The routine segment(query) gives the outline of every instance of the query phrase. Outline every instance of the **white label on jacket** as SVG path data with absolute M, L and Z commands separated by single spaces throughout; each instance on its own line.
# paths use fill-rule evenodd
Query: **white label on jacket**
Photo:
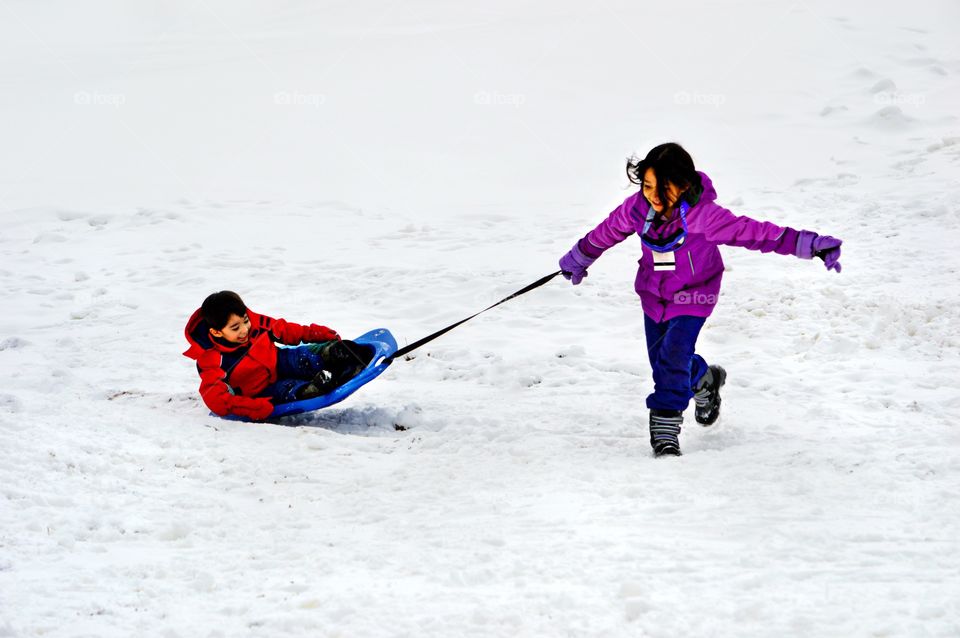
M 676 269 L 675 252 L 662 252 L 651 251 L 653 258 L 654 271 L 671 271 Z

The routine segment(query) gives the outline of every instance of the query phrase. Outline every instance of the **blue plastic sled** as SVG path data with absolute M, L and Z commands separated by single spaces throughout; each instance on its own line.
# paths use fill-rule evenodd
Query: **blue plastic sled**
M 393 336 L 387 329 L 376 329 L 354 339 L 355 343 L 372 345 L 375 349 L 375 355 L 367 367 L 356 376 L 327 394 L 309 399 L 279 404 L 275 406 L 270 418 L 279 417 L 317 410 L 337 403 L 342 401 L 386 370 L 390 363 L 384 360 L 398 350 L 398 346 Z
M 356 376 L 327 394 L 309 399 L 277 404 L 271 414 L 270 419 L 312 411 L 321 409 L 342 401 L 366 384 L 374 379 L 389 367 L 389 363 L 386 359 L 398 350 L 398 346 L 392 334 L 387 329 L 376 329 L 354 339 L 355 343 L 372 345 L 375 349 L 375 354 L 370 363 Z M 226 416 L 230 420 L 249 420 L 240 417 L 232 416 Z

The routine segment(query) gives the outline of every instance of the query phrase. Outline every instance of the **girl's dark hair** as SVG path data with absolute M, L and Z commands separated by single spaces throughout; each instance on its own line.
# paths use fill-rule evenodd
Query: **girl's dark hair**
M 656 146 L 641 160 L 634 156 L 627 160 L 626 172 L 629 180 L 634 184 L 642 185 L 647 168 L 652 168 L 657 180 L 657 192 L 659 200 L 665 204 L 668 200 L 666 194 L 667 183 L 672 183 L 682 191 L 681 200 L 685 200 L 691 207 L 697 203 L 703 190 L 701 177 L 697 172 L 692 158 L 684 148 L 676 143 L 671 142 Z
M 238 294 L 232 291 L 221 291 L 209 295 L 202 304 L 200 311 L 202 317 L 210 328 L 217 330 L 224 328 L 232 315 L 243 317 L 247 312 L 247 308 Z

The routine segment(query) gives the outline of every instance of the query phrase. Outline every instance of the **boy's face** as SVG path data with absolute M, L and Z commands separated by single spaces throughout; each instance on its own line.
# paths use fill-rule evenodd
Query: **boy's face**
M 217 338 L 222 338 L 232 343 L 239 344 L 245 344 L 249 337 L 250 325 L 250 319 L 246 314 L 242 317 L 232 314 L 224 327 L 220 330 L 210 329 L 210 333 Z

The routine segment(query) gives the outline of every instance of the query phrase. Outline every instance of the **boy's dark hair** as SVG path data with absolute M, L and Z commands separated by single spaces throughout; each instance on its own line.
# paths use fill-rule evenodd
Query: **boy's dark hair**
M 642 185 L 644 176 L 648 168 L 652 168 L 657 180 L 657 194 L 661 202 L 667 203 L 666 188 L 668 183 L 674 184 L 683 193 L 680 198 L 692 206 L 697 203 L 703 190 L 701 177 L 696 171 L 692 157 L 683 147 L 676 143 L 671 142 L 659 145 L 650 150 L 645 158 L 641 160 L 634 156 L 628 159 L 626 169 L 628 179 L 635 184 Z
M 238 294 L 232 291 L 221 291 L 209 295 L 201 305 L 201 315 L 209 328 L 220 330 L 226 326 L 229 319 L 233 314 L 242 317 L 248 312 L 246 306 Z

